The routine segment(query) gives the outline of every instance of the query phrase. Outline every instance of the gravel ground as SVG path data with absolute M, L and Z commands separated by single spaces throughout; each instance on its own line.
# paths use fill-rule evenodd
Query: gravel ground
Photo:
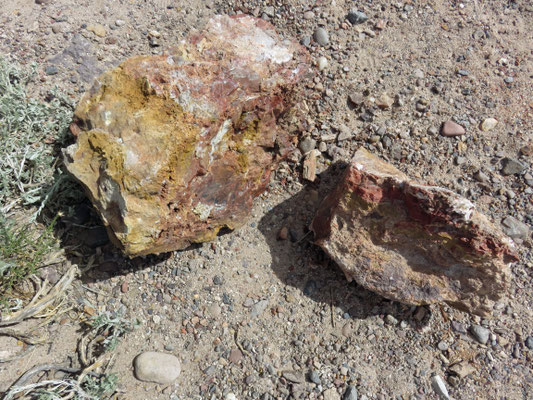
M 65 243 L 81 245 L 75 254 L 69 254 L 63 266 L 93 259 L 96 266 L 74 284 L 70 298 L 78 310 L 89 302 L 99 311 L 119 312 L 142 321 L 141 327 L 126 336 L 118 347 L 112 370 L 119 375 L 122 399 L 435 399 L 442 382 L 453 399 L 532 399 L 533 387 L 532 238 L 527 229 L 533 226 L 533 6 L 530 1 L 321 1 L 285 0 L 277 1 L 67 0 L 3 0 L 0 12 L 0 55 L 7 55 L 22 64 L 37 63 L 38 84 L 31 88 L 34 95 L 44 99 L 55 85 L 76 101 L 99 73 L 132 55 L 160 53 L 217 14 L 246 13 L 269 20 L 281 34 L 306 44 L 315 63 L 316 76 L 306 84 L 298 104 L 303 120 L 298 127 L 302 152 L 318 148 L 318 179 L 312 183 L 302 180 L 301 153 L 297 152 L 277 170 L 268 192 L 256 200 L 252 218 L 243 229 L 219 237 L 216 242 L 162 256 L 127 260 L 105 241 L 93 212 L 85 216 L 92 229 L 61 227 Z M 495 306 L 492 319 L 483 319 L 442 306 L 412 307 L 387 300 L 345 280 L 339 269 L 313 244 L 306 230 L 320 202 L 339 176 L 344 162 L 362 145 L 422 182 L 448 187 L 474 201 L 478 207 L 515 239 L 522 261 L 512 266 L 512 283 L 507 298 Z M 0 367 L 0 392 L 31 366 L 44 362 L 77 363 L 73 356 L 80 333 L 78 319 L 66 318 L 48 326 L 49 345 L 38 347 L 26 357 Z M 181 374 L 173 384 L 159 385 L 137 381 L 132 372 L 133 357 L 146 350 L 172 353 L 181 360 Z M 452 120 L 466 129 L 466 135 L 451 137 L 439 135 L 442 122 Z M 280 240 L 279 232 L 285 227 L 289 235 Z

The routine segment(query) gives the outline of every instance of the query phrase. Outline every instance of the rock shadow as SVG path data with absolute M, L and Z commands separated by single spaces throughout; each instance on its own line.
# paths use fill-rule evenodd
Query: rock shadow
M 321 248 L 313 244 L 313 234 L 308 228 L 321 202 L 339 181 L 347 165 L 346 163 L 339 162 L 332 165 L 326 170 L 318 175 L 316 181 L 308 184 L 297 194 L 274 207 L 260 220 L 258 227 L 269 246 L 272 257 L 271 268 L 279 279 L 286 284 L 296 288 L 315 302 L 340 307 L 345 319 L 365 319 L 370 316 L 390 314 L 399 320 L 404 320 L 414 327 L 425 325 L 430 317 L 429 307 L 419 311 L 419 307 L 413 307 L 389 300 L 360 286 L 355 282 L 348 282 L 340 269 Z M 285 227 L 288 234 L 286 239 L 280 239 L 280 231 Z
M 105 227 L 97 212 L 92 205 L 83 188 L 75 179 L 66 172 L 58 175 L 55 183 L 61 187 L 53 193 L 41 218 L 45 225 L 55 217 L 55 222 L 53 227 L 55 236 L 58 240 L 66 258 L 70 263 L 79 265 L 82 272 L 80 279 L 85 284 L 109 279 L 114 276 L 127 274 L 133 270 L 149 268 L 162 262 L 169 258 L 171 253 L 136 258 L 130 259 L 111 243 Z M 86 269 L 88 261 L 92 259 L 93 267 Z

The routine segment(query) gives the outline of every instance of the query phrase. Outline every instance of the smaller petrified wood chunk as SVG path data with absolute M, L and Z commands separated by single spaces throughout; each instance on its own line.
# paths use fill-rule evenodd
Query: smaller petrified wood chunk
M 421 185 L 410 181 L 404 173 L 361 148 L 355 155 L 340 183 L 322 203 L 318 212 L 311 225 L 317 244 L 323 248 L 341 268 L 349 281 L 354 279 L 362 286 L 390 299 L 413 305 L 420 305 L 443 302 L 459 309 L 481 315 L 488 315 L 494 303 L 504 295 L 508 282 L 508 264 L 518 260 L 513 250 L 514 244 L 482 215 L 474 209 L 474 205 L 468 200 L 444 188 Z

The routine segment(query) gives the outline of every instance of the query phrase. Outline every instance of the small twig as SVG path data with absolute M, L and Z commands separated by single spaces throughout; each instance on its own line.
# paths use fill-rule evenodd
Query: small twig
M 109 295 L 101 291 L 94 289 L 91 288 L 85 285 L 81 284 L 79 285 L 86 290 L 94 293 L 100 295 L 104 296 L 109 297 Z
M 83 370 L 78 377 L 77 382 L 80 385 L 88 374 L 100 367 L 104 364 L 105 360 L 108 356 L 109 355 L 104 354 L 101 356 L 92 364 L 83 369 Z M 107 361 L 110 362 L 113 357 L 112 355 L 111 358 Z
M 309 236 L 312 232 L 311 230 L 307 232 L 301 239 L 296 242 L 299 243 L 300 243 Z
M 249 354 L 242 346 L 239 341 L 239 327 L 238 325 L 235 331 L 234 339 L 237 346 L 243 354 L 249 356 Z
M 438 304 L 441 314 L 443 318 L 445 323 L 449 322 L 449 318 L 446 313 L 442 305 L 440 304 Z
M 80 363 L 84 366 L 90 365 L 87 359 L 86 351 L 87 347 L 86 344 L 87 336 L 83 335 L 78 344 L 78 352 L 80 360 Z
M 330 287 L 330 309 L 331 323 L 333 328 L 335 328 L 334 314 L 333 305 L 333 297 L 332 290 Z

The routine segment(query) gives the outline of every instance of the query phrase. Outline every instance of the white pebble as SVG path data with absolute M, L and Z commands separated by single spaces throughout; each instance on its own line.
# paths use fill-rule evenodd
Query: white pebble
M 431 378 L 431 382 L 433 390 L 439 395 L 441 399 L 444 399 L 449 400 L 449 395 L 447 389 L 443 380 L 439 375 L 436 375 Z
M 137 356 L 134 361 L 134 369 L 136 378 L 142 381 L 163 384 L 168 384 L 172 382 L 180 375 L 181 369 L 181 365 L 178 359 L 174 356 L 170 354 L 157 352 L 146 352 Z
M 319 70 L 321 71 L 325 70 L 328 66 L 328 61 L 326 57 L 322 56 L 320 57 L 319 57 L 317 62 Z

